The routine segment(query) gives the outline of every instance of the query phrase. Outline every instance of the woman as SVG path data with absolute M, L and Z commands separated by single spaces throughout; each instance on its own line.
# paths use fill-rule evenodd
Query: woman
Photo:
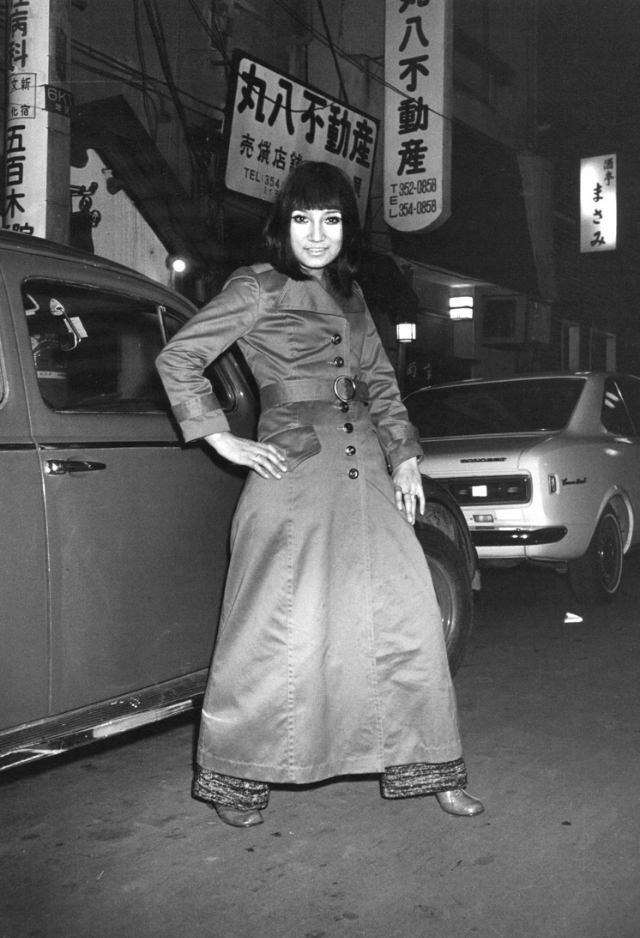
M 157 366 L 186 440 L 202 438 L 223 458 L 251 469 L 233 521 L 231 558 L 216 645 L 203 706 L 194 794 L 213 805 L 224 822 L 243 828 L 261 823 L 271 783 L 309 783 L 344 774 L 379 773 L 384 798 L 434 793 L 443 809 L 457 815 L 477 815 L 484 806 L 465 792 L 466 776 L 439 611 L 425 559 L 411 526 L 425 503 L 418 463 L 422 451 L 400 399 L 395 378 L 354 276 L 361 239 L 356 199 L 347 178 L 329 163 L 302 163 L 286 178 L 264 232 L 271 263 L 242 268 L 231 276 L 221 293 L 180 330 L 159 356 Z M 257 442 L 234 436 L 202 370 L 236 340 L 260 388 L 261 410 Z

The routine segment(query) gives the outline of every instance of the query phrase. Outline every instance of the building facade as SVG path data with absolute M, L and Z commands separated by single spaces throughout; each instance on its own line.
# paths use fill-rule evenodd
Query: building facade
M 538 0 L 453 0 L 451 215 L 441 227 L 416 234 L 397 233 L 385 224 L 382 211 L 385 69 L 385 0 L 141 0 L 62 0 L 67 6 L 70 55 L 67 84 L 74 101 L 69 118 L 69 162 L 57 169 L 68 180 L 70 207 L 69 241 L 173 283 L 200 303 L 219 288 L 232 267 L 254 260 L 269 202 L 230 190 L 226 183 L 231 100 L 237 51 L 367 117 L 378 126 L 377 144 L 371 160 L 369 197 L 364 218 L 368 249 L 363 264 L 363 286 L 382 335 L 406 390 L 439 380 L 589 364 L 615 364 L 619 325 L 602 294 L 592 322 L 586 321 L 583 299 L 575 287 L 585 279 L 571 231 L 576 215 L 563 174 L 569 172 L 572 155 L 540 141 L 540 42 Z M 395 326 L 406 319 L 416 323 L 416 340 L 406 347 L 398 344 Z M 21 38 L 10 15 L 16 0 L 3 0 L 7 47 Z M 471 296 L 472 318 L 451 319 L 451 299 Z M 172 271 L 169 261 L 179 255 L 188 263 L 184 273 Z M 51 0 L 19 0 L 35 10 Z M 625 348 L 634 348 L 635 338 L 625 335 Z M 601 268 L 619 261 L 600 257 Z

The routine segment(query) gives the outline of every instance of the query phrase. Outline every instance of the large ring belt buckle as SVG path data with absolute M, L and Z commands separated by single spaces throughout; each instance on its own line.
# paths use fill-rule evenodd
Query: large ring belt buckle
M 356 395 L 356 381 L 347 375 L 341 375 L 335 379 L 333 386 L 333 390 L 337 398 L 343 403 L 347 403 L 353 400 Z

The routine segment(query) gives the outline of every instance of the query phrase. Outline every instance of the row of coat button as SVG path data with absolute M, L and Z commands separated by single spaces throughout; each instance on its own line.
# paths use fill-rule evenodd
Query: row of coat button
M 341 356 L 337 356 L 329 363 L 336 367 L 340 368 L 344 366 L 344 360 Z M 348 470 L 348 477 L 353 480 L 359 478 L 359 470 L 353 467 Z M 331 343 L 337 345 L 341 343 L 342 338 L 338 333 L 331 336 Z M 347 446 L 344 453 L 349 456 L 355 455 L 357 449 L 353 446 Z M 346 422 L 342 429 L 347 433 L 352 433 L 354 428 L 352 423 Z M 348 411 L 348 404 L 344 403 L 340 407 L 344 411 Z
M 336 356 L 329 364 L 337 368 L 342 368 L 344 365 L 344 358 L 340 356 Z M 339 345 L 342 341 L 342 336 L 336 333 L 332 335 L 330 340 L 333 345 Z

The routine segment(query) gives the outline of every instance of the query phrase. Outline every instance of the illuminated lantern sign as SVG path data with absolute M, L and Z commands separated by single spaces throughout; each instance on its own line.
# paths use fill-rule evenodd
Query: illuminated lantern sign
M 273 201 L 284 178 L 302 160 L 315 160 L 328 162 L 341 168 L 352 181 L 363 222 L 365 217 L 378 129 L 376 120 L 315 89 L 246 56 L 240 56 L 238 62 L 229 137 L 225 183 L 229 189 L 266 201 Z
M 581 253 L 615 250 L 617 235 L 617 177 L 616 154 L 581 159 L 580 183 Z
M 385 41 L 384 179 L 384 215 L 386 223 L 398 231 L 411 232 L 437 227 L 446 221 L 450 214 L 451 123 L 449 116 L 451 89 L 452 9 L 450 0 L 386 0 Z

